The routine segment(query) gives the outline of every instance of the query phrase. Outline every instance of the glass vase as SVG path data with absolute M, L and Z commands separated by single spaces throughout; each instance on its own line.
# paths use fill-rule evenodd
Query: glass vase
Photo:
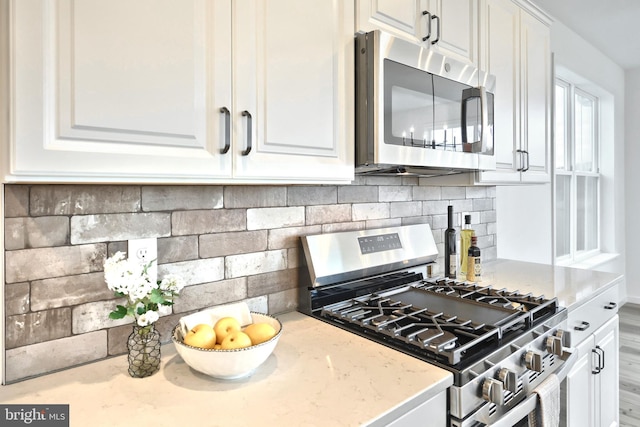
M 131 377 L 140 378 L 147 377 L 152 375 L 159 370 L 161 355 L 160 333 L 151 325 L 143 327 L 136 325 L 133 326 L 133 331 L 127 341 L 129 370 L 128 371 Z

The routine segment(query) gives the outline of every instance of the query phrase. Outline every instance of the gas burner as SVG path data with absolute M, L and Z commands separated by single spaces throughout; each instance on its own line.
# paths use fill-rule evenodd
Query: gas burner
M 448 331 L 444 331 L 433 328 L 421 332 L 416 335 L 416 338 L 422 342 L 425 346 L 429 346 L 441 350 L 450 350 L 456 347 L 458 339 L 454 334 Z

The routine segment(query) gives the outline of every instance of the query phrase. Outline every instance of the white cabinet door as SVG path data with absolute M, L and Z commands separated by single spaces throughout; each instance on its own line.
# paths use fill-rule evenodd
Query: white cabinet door
M 445 55 L 473 65 L 478 65 L 478 56 L 479 44 L 478 29 L 479 13 L 477 0 L 430 0 L 428 10 L 439 18 L 432 21 L 432 40 L 439 35 L 439 40 L 431 47 Z
M 581 343 L 576 349 L 580 357 L 576 362 L 571 370 L 567 375 L 566 379 L 562 386 L 563 401 L 567 403 L 561 406 L 561 426 L 574 427 L 584 427 L 593 425 L 595 418 L 595 409 L 592 403 L 595 393 L 593 376 L 592 371 L 592 350 L 594 347 L 594 340 L 592 335 Z
M 96 0 L 70 1 L 16 0 L 10 3 L 12 52 L 11 64 L 13 113 L 10 168 L 11 180 L 64 181 L 107 181 L 112 182 L 186 180 L 196 181 L 231 176 L 231 161 L 220 153 L 225 136 L 223 107 L 231 108 L 231 0 L 188 0 L 177 2 L 169 0 L 112 0 L 107 2 Z
M 550 33 L 548 26 L 529 13 L 522 11 L 521 16 L 521 75 L 522 79 L 521 84 L 522 103 L 521 118 L 522 125 L 521 134 L 521 150 L 525 151 L 527 171 L 521 174 L 522 182 L 550 182 L 550 159 L 549 152 L 551 120 L 550 115 L 551 91 L 551 68 Z
M 408 40 L 439 52 L 445 55 L 470 64 L 477 65 L 479 44 L 478 35 L 478 0 L 357 0 L 357 31 L 370 31 L 377 29 Z
M 329 2 L 318 0 L 300 2 L 289 0 L 236 0 L 234 4 L 234 109 L 231 116 L 235 132 L 234 163 L 234 176 L 238 178 L 261 179 L 293 179 L 352 180 L 354 171 L 353 133 L 354 129 L 353 81 L 354 33 L 354 1 Z
M 414 42 L 422 45 L 423 39 L 427 34 L 428 22 L 428 17 L 422 13 L 427 11 L 427 0 L 357 0 L 356 7 L 356 11 L 357 31 L 368 32 L 377 29 Z
M 601 363 L 602 369 L 600 373 L 595 375 L 596 387 L 597 393 L 595 396 L 596 418 L 599 422 L 594 425 L 605 427 L 606 426 L 617 426 L 619 422 L 619 319 L 617 315 L 594 333 L 595 339 L 596 351 L 602 353 L 599 360 L 596 356 L 595 363 Z
M 551 72 L 550 30 L 548 25 L 529 12 L 510 0 L 487 0 L 482 41 L 483 49 L 482 67 L 496 77 L 494 124 L 496 171 L 478 172 L 477 181 L 481 183 L 517 183 L 550 182 L 549 170 Z
M 517 171 L 519 159 L 520 123 L 520 17 L 520 8 L 509 0 L 488 0 L 486 10 L 486 20 L 484 32 L 485 58 L 482 67 L 488 72 L 496 77 L 496 86 L 494 94 L 494 135 L 496 166 L 496 171 L 482 172 L 479 175 L 481 182 L 509 182 L 516 183 L 520 181 L 520 175 Z

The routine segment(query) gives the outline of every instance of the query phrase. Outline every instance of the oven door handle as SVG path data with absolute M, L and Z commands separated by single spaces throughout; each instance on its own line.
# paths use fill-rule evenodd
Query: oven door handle
M 530 413 L 536 409 L 538 402 L 538 398 L 537 393 L 534 393 L 516 406 L 498 420 L 490 425 L 493 427 L 511 427 L 524 418 Z M 576 351 L 570 352 L 572 353 L 567 352 L 568 355 L 563 366 L 555 373 L 560 383 L 565 379 L 575 363 L 578 357 L 578 352 Z

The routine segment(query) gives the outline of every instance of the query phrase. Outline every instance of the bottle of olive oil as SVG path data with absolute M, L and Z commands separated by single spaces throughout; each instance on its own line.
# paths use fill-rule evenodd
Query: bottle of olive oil
M 444 240 L 445 257 L 444 261 L 445 273 L 446 278 L 456 279 L 457 273 L 456 235 L 456 231 L 453 225 L 453 206 L 449 205 L 448 208 L 448 227 L 445 231 L 445 242 Z
M 466 275 L 467 281 L 476 282 L 481 281 L 482 270 L 481 257 L 481 252 L 477 245 L 477 238 L 474 233 L 471 238 L 471 243 L 468 250 L 467 259 L 467 271 Z
M 471 228 L 471 215 L 465 215 L 463 228 L 460 232 L 460 272 L 463 277 L 465 277 L 467 270 L 467 261 L 468 251 L 471 241 L 471 237 L 474 232 Z

